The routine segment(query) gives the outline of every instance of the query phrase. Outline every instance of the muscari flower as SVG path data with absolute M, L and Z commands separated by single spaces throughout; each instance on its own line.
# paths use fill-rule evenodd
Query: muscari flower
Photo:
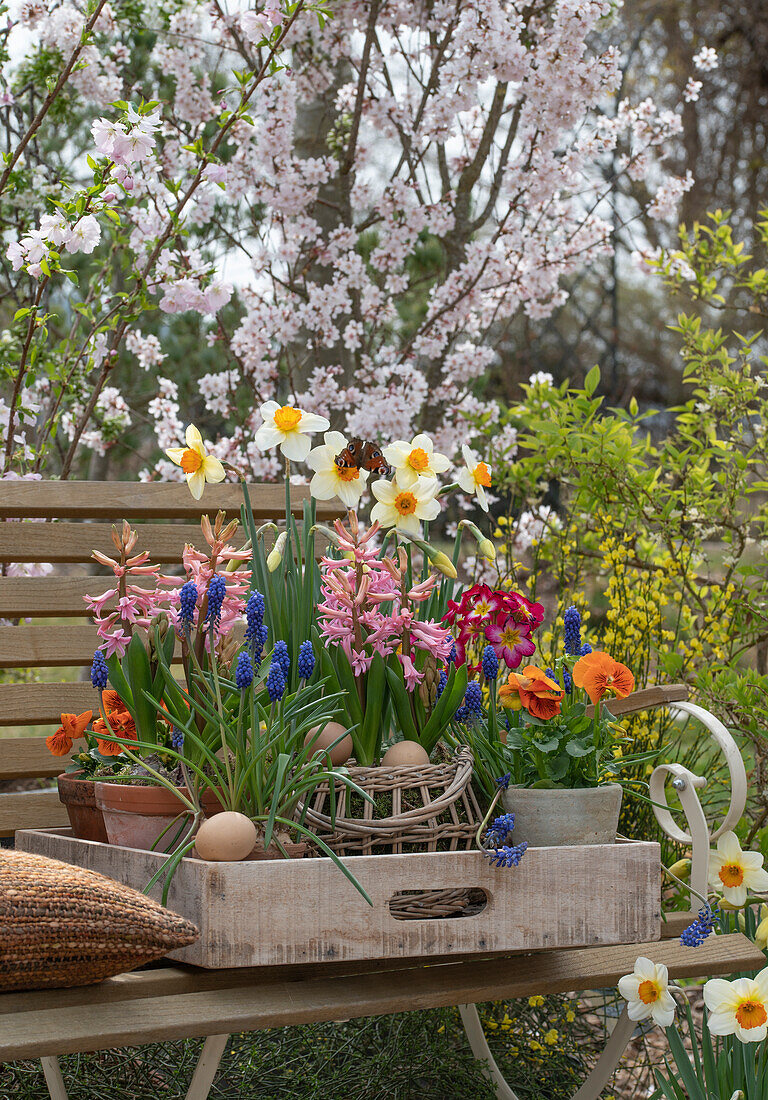
M 471 681 L 467 686 L 465 697 L 465 704 L 468 714 L 478 716 L 482 714 L 482 689 L 478 681 Z
M 585 656 L 592 653 L 593 649 L 589 643 L 584 643 L 581 647 L 580 652 L 580 656 Z
M 220 624 L 223 601 L 226 594 L 226 581 L 224 576 L 220 574 L 214 574 L 209 583 L 208 590 L 208 607 L 205 621 L 209 622 L 211 630 L 215 630 Z
M 713 909 L 707 904 L 700 909 L 696 918 L 690 925 L 686 927 L 680 937 L 680 941 L 683 946 L 696 947 L 701 945 L 714 929 L 714 922 L 717 908 Z
M 564 632 L 564 645 L 566 654 L 573 656 L 577 656 L 581 655 L 581 616 L 579 610 L 573 605 L 566 609 L 563 616 Z
M 482 658 L 482 670 L 487 682 L 494 680 L 498 677 L 499 667 L 499 661 L 493 646 L 487 645 L 484 650 Z
M 180 606 L 179 617 L 179 621 L 185 630 L 190 628 L 194 617 L 198 596 L 198 592 L 197 587 L 194 581 L 188 581 L 182 587 L 179 592 L 179 602 Z
M 249 597 L 247 602 L 245 611 L 247 624 L 245 634 L 245 642 L 251 644 L 257 640 L 264 619 L 265 609 L 265 600 L 263 595 L 257 591 L 253 591 Z
M 173 725 L 171 735 L 171 744 L 173 749 L 177 752 L 181 752 L 184 744 L 184 731 Z
M 487 853 L 489 859 L 492 866 L 501 867 L 505 867 L 518 866 L 524 854 L 528 847 L 528 842 L 521 842 L 520 844 L 511 846 L 507 845 L 500 846 Z
M 311 677 L 315 666 L 315 657 L 312 642 L 309 639 L 301 644 L 299 651 L 297 662 L 297 667 L 300 679 L 307 680 Z
M 563 686 L 566 692 L 570 694 L 573 689 L 573 681 L 569 670 L 563 665 Z
M 485 834 L 484 842 L 495 847 L 503 844 L 514 830 L 515 820 L 515 813 L 508 813 L 495 818 Z
M 559 682 L 557 678 L 556 674 L 554 670 L 548 667 L 545 671 L 546 676 L 553 682 L 559 685 Z
M 281 668 L 284 676 L 286 679 L 290 672 L 291 662 L 286 641 L 279 640 L 275 642 L 272 658 L 272 662 L 277 662 Z
M 447 685 L 447 673 L 445 669 L 441 669 L 438 682 L 436 696 L 439 700 Z
M 497 786 L 503 790 L 508 790 L 511 777 L 511 773 L 506 773 L 506 774 L 496 779 Z
M 267 676 L 266 685 L 269 698 L 272 702 L 280 701 L 286 689 L 286 677 L 280 664 L 273 656 Z
M 250 657 L 247 650 L 242 650 L 238 656 L 235 674 L 235 682 L 238 689 L 242 691 L 246 690 L 252 683 L 254 674 Z
M 90 675 L 91 682 L 94 687 L 99 690 L 103 690 L 107 687 L 108 679 L 108 667 L 101 649 L 97 649 L 94 654 Z

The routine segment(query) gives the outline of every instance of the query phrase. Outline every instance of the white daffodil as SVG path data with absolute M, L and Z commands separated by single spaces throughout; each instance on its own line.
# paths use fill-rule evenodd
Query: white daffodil
M 450 468 L 450 460 L 444 455 L 435 451 L 431 438 L 425 434 L 419 434 L 409 443 L 403 440 L 396 441 L 383 449 L 384 459 L 394 467 L 397 482 L 403 489 L 409 489 L 416 483 L 419 476 L 435 479 Z
M 189 425 L 185 432 L 186 448 L 168 448 L 165 452 L 172 461 L 181 467 L 185 474 L 188 486 L 193 497 L 197 500 L 201 498 L 206 483 L 218 483 L 225 479 L 225 470 L 220 460 L 207 452 L 199 430 L 193 425 Z
M 734 1034 L 742 1043 L 763 1042 L 768 1032 L 768 967 L 761 971 L 753 978 L 740 978 L 733 981 L 722 979 L 711 979 L 705 983 L 703 991 L 704 1000 L 709 1013 L 708 1018 L 709 1029 L 713 1034 L 722 1036 Z
M 662 964 L 656 964 L 646 957 L 641 956 L 636 959 L 633 974 L 623 976 L 618 983 L 619 994 L 628 1002 L 628 1015 L 631 1020 L 638 1021 L 652 1018 L 654 1023 L 662 1027 L 669 1027 L 674 1020 L 675 1004 L 668 988 L 668 968 Z
M 480 459 L 478 455 L 467 446 L 463 445 L 462 450 L 465 466 L 460 471 L 457 479 L 460 487 L 465 493 L 476 496 L 477 502 L 484 511 L 488 512 L 488 502 L 485 491 L 491 484 L 491 467 Z
M 311 446 L 308 434 L 328 429 L 330 425 L 327 419 L 316 414 L 308 413 L 291 406 L 281 406 L 275 401 L 267 401 L 259 409 L 264 422 L 254 435 L 254 443 L 260 450 L 266 450 L 279 445 L 284 456 L 290 460 L 305 461 Z
M 731 906 L 740 907 L 745 904 L 748 892 L 759 893 L 768 892 L 768 872 L 763 867 L 763 857 L 760 853 L 744 852 L 734 832 L 730 831 L 725 833 L 718 839 L 717 850 L 710 853 L 709 879 L 711 888 L 722 894 L 724 900 Z
M 324 434 L 324 445 L 312 449 L 306 459 L 308 466 L 315 472 L 310 483 L 310 494 L 318 500 L 328 500 L 338 496 L 347 508 L 355 508 L 360 500 L 369 472 L 353 467 L 338 467 L 334 459 L 346 448 L 348 441 L 341 433 L 333 431 Z
M 398 531 L 415 536 L 420 535 L 420 522 L 434 520 L 440 512 L 440 504 L 436 498 L 437 480 L 419 477 L 414 485 L 407 489 L 400 486 L 396 481 L 379 480 L 372 484 L 372 492 L 378 503 L 371 510 L 371 521 L 377 521 L 384 528 L 395 527 Z

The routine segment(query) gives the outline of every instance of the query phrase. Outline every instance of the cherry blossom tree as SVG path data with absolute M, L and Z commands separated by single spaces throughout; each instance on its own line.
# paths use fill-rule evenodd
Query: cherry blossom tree
M 262 2 L 249 11 L 193 0 L 77 4 L 26 0 L 7 36 L 0 97 L 6 147 L 0 178 L 0 210 L 6 239 L 1 295 L 9 310 L 0 377 L 0 434 L 3 473 L 72 472 L 81 453 L 108 451 L 136 424 L 154 429 L 144 476 L 181 476 L 160 451 L 178 444 L 191 411 L 181 400 L 178 377 L 189 368 L 215 455 L 259 477 L 277 476 L 276 460 L 254 443 L 261 403 L 276 397 L 329 417 L 334 428 L 387 442 L 429 429 L 441 451 L 455 456 L 468 437 L 467 418 L 494 421 L 499 411 L 481 385 L 506 326 L 520 311 L 539 319 L 562 303 L 564 281 L 612 248 L 611 180 L 606 183 L 604 163 L 649 185 L 649 215 L 671 218 L 691 181 L 668 175 L 662 164 L 665 149 L 681 127 L 681 110 L 618 100 L 619 66 L 615 49 L 593 50 L 594 32 L 612 13 L 610 0 L 375 0 Z M 214 369 L 174 362 L 168 352 L 175 319 L 192 312 L 201 317 Z M 148 405 L 136 407 L 129 372 L 150 372 L 154 392 Z M 23 61 L 7 52 L 14 33 L 26 42 Z

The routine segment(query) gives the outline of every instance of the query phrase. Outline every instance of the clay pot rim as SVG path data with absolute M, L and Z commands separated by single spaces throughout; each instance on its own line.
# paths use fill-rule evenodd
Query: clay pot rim
M 115 810 L 132 813 L 142 816 L 172 815 L 191 812 L 178 797 L 166 787 L 159 784 L 149 785 L 110 782 L 97 779 L 93 781 L 96 804 L 99 808 L 109 811 Z M 214 792 L 206 788 L 200 795 L 201 806 L 206 812 L 224 810 L 225 806 Z M 176 788 L 182 796 L 190 796 L 186 786 Z

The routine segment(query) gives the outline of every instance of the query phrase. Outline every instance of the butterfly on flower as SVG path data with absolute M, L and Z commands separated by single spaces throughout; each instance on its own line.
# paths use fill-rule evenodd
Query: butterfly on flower
M 340 470 L 347 469 L 365 470 L 378 473 L 385 478 L 391 476 L 394 468 L 385 460 L 381 448 L 374 442 L 365 440 L 354 436 L 340 453 L 334 459 L 336 465 Z

